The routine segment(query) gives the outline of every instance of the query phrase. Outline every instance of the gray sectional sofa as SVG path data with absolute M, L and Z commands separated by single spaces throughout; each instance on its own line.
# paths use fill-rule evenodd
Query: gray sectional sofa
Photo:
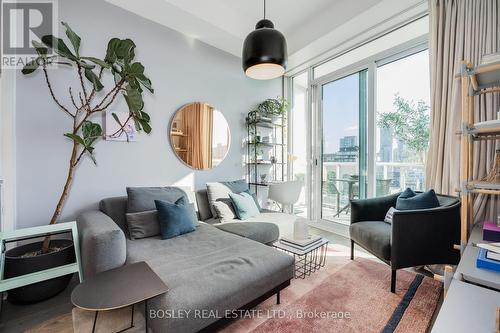
M 266 211 L 248 221 L 218 221 L 212 218 L 205 190 L 194 192 L 186 192 L 191 202 L 196 202 L 200 222 L 195 231 L 170 239 L 162 240 L 159 236 L 133 240 L 128 239 L 125 217 L 127 209 L 127 197 L 116 197 L 102 200 L 98 210 L 84 212 L 77 219 L 80 239 L 83 270 L 86 278 L 103 271 L 135 262 L 144 261 L 161 277 L 170 289 L 168 293 L 158 296 L 148 302 L 148 308 L 158 310 L 192 310 L 190 318 L 162 319 L 150 319 L 150 327 L 155 332 L 194 332 L 202 330 L 211 330 L 224 320 L 213 316 L 194 316 L 195 311 L 211 311 L 220 317 L 224 315 L 226 310 L 234 310 L 255 305 L 289 285 L 294 275 L 294 258 L 265 244 L 275 241 L 279 236 L 278 226 L 266 222 L 293 224 L 293 216 L 275 212 Z

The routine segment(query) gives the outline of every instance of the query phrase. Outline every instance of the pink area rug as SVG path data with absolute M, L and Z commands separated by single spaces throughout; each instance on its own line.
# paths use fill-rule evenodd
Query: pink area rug
M 337 332 L 341 333 L 356 332 L 401 332 L 419 333 L 427 331 L 441 294 L 442 284 L 433 279 L 402 270 L 398 270 L 396 295 L 390 292 L 390 266 L 360 257 L 369 257 L 369 255 L 358 255 L 354 261 L 349 261 L 347 247 L 339 245 L 329 245 L 327 266 L 307 278 L 292 280 L 291 286 L 281 292 L 281 305 L 276 305 L 276 298 L 272 297 L 259 305 L 255 310 L 225 328 L 224 333 L 260 332 Z

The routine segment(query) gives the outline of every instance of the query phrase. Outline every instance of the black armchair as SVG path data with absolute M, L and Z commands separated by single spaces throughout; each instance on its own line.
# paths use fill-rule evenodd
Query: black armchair
M 452 246 L 460 243 L 460 202 L 458 198 L 450 196 L 438 195 L 440 207 L 429 209 L 398 211 L 394 213 L 392 225 L 383 221 L 390 207 L 395 207 L 399 193 L 391 195 L 377 198 L 355 200 L 351 200 L 351 223 L 350 227 L 351 247 L 351 260 L 354 260 L 354 244 L 357 244 L 391 266 L 392 271 L 391 280 L 391 292 L 395 292 L 396 274 L 397 269 L 430 264 L 457 264 L 460 258 L 459 253 Z

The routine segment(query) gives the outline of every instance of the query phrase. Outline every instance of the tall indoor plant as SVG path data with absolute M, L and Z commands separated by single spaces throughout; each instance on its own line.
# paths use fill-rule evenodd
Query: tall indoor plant
M 115 136 L 128 135 L 125 127 L 130 121 L 134 122 L 137 130 L 151 133 L 150 116 L 144 111 L 144 104 L 142 96 L 143 87 L 153 93 L 151 82 L 144 74 L 144 66 L 139 62 L 135 62 L 135 45 L 132 40 L 114 38 L 109 41 L 104 59 L 87 56 L 83 56 L 80 52 L 81 39 L 70 27 L 67 23 L 62 22 L 67 38 L 71 45 L 72 51 L 62 39 L 49 35 L 42 37 L 41 42 L 32 41 L 38 55 L 36 59 L 26 64 L 22 70 L 23 75 L 29 75 L 41 70 L 50 96 L 60 110 L 66 114 L 72 121 L 72 127 L 63 135 L 71 141 L 72 146 L 65 183 L 49 224 L 57 223 L 69 194 L 77 166 L 81 163 L 83 156 L 87 155 L 96 163 L 94 152 L 96 142 L 104 137 L 103 130 L 99 123 L 94 122 L 95 117 L 103 114 L 118 98 L 124 98 L 128 106 L 128 121 L 121 122 L 115 113 L 113 117 L 119 125 L 119 129 L 111 135 Z M 14 268 L 22 261 L 16 258 L 26 258 L 26 262 L 20 264 L 38 266 L 38 269 L 49 268 L 43 265 L 37 265 L 44 257 L 49 266 L 56 262 L 55 257 L 51 260 L 46 259 L 48 254 L 60 252 L 67 248 L 56 242 L 53 246 L 48 236 L 40 245 L 29 244 L 25 247 L 14 248 L 11 252 L 11 261 L 6 263 L 6 275 L 26 274 L 26 268 L 20 267 L 21 273 L 16 272 Z M 75 91 L 72 86 L 67 86 L 69 103 L 64 103 L 56 95 L 49 77 L 49 68 L 55 65 L 73 68 L 78 81 L 79 88 Z M 33 291 L 26 293 L 27 299 L 21 295 L 17 301 L 23 302 L 47 298 L 47 292 L 37 292 L 43 297 L 36 297 Z M 104 75 L 112 75 L 115 83 L 109 89 L 105 89 L 103 82 Z M 17 293 L 9 291 L 9 298 Z

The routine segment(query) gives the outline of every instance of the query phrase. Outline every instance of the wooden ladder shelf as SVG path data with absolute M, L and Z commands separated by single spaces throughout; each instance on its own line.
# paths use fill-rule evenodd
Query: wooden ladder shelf
M 461 185 L 460 194 L 462 203 L 461 210 L 461 249 L 464 250 L 473 222 L 473 207 L 474 195 L 480 194 L 493 195 L 500 195 L 500 183 L 491 183 L 484 181 L 473 179 L 473 165 L 474 141 L 481 140 L 496 140 L 500 139 L 500 120 L 492 120 L 480 122 L 476 122 L 474 114 L 474 97 L 479 95 L 491 93 L 500 92 L 500 63 L 476 66 L 475 67 L 468 63 L 463 63 L 460 75 L 461 79 L 461 88 L 462 104 L 461 113 L 460 176 Z

